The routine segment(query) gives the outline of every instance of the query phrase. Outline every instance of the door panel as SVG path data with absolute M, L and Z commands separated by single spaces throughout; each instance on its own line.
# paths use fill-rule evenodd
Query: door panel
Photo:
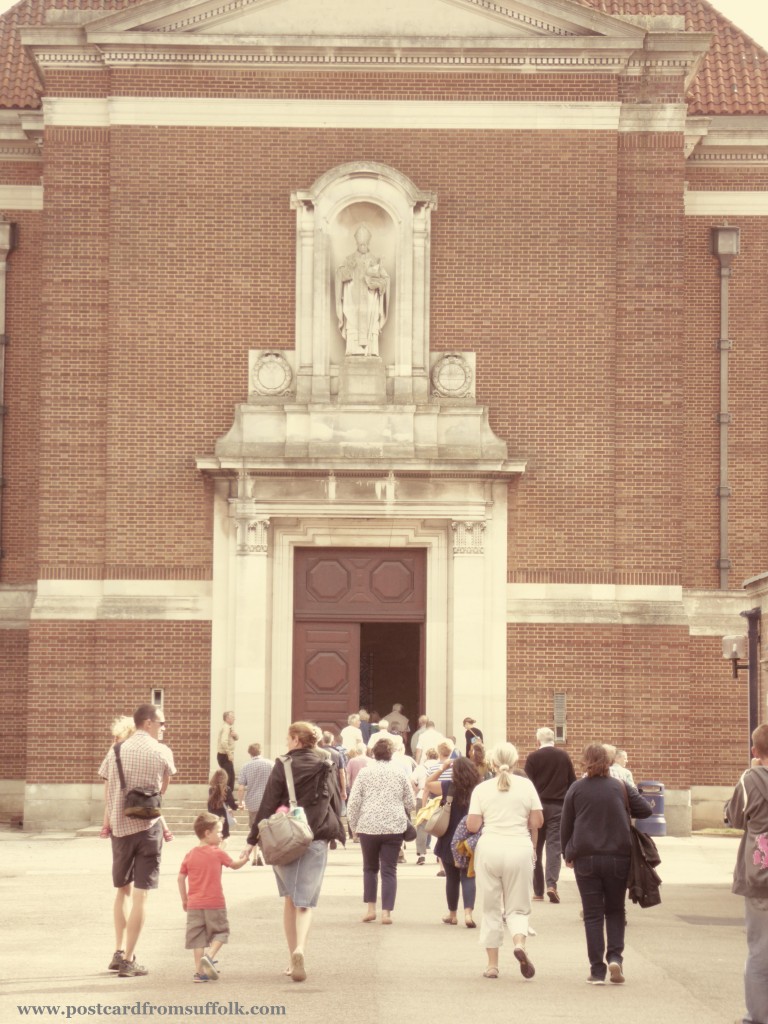
M 424 621 L 426 612 L 426 552 L 422 549 L 317 549 L 297 548 L 295 552 L 295 619 L 316 622 L 334 618 L 346 621 Z
M 294 627 L 293 720 L 308 720 L 337 733 L 347 724 L 348 716 L 359 709 L 360 631 L 359 623 L 341 622 L 295 622 Z

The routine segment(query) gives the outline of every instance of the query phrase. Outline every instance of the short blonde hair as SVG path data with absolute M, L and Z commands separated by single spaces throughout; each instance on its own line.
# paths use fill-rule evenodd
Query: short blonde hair
M 113 721 L 110 728 L 111 734 L 116 742 L 123 742 L 129 738 L 136 730 L 136 726 L 133 717 L 124 715 L 116 717 Z

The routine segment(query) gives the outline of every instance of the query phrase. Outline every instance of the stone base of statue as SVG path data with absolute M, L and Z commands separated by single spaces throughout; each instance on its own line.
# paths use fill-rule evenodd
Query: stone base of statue
M 347 405 L 366 404 L 386 405 L 386 369 L 380 356 L 348 355 L 340 367 L 338 403 Z

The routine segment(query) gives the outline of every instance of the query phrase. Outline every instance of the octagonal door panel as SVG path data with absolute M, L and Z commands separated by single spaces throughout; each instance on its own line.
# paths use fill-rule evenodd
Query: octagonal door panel
M 360 624 L 347 622 L 323 623 L 297 622 L 294 628 L 293 703 L 293 720 L 309 720 L 337 734 L 346 725 L 348 716 L 359 708 Z

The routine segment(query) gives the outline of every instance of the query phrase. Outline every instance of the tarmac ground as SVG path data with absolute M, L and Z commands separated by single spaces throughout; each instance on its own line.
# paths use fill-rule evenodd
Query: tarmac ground
M 579 898 L 572 873 L 563 867 L 560 904 L 534 903 L 531 922 L 537 933 L 527 944 L 537 975 L 526 983 L 512 954 L 511 938 L 501 951 L 499 980 L 484 979 L 485 954 L 478 944 L 478 931 L 465 929 L 460 906 L 458 927 L 445 927 L 444 883 L 430 854 L 426 866 L 417 866 L 413 844 L 408 847 L 408 863 L 399 868 L 394 927 L 363 923 L 361 848 L 353 844 L 332 852 L 307 946 L 308 979 L 299 985 L 281 974 L 289 959 L 282 932 L 282 905 L 271 868 L 247 866 L 224 877 L 231 930 L 230 944 L 220 951 L 221 979 L 194 985 L 192 953 L 184 949 L 185 920 L 176 883 L 179 864 L 195 838 L 178 837 L 164 848 L 159 889 L 149 896 L 147 919 L 136 954 L 150 972 L 145 978 L 121 979 L 106 969 L 114 949 L 110 844 L 100 839 L 0 830 L 0 918 L 4 942 L 0 971 L 0 1024 L 30 1017 L 40 1020 L 139 1021 L 233 1022 L 247 1016 L 280 1016 L 298 1024 L 387 1023 L 420 1019 L 493 1024 L 515 1020 L 577 1024 L 733 1024 L 743 1013 L 743 967 L 746 953 L 742 899 L 729 892 L 737 840 L 727 836 L 660 837 L 662 906 L 645 910 L 628 903 L 624 985 L 590 986 Z M 241 839 L 232 837 L 228 851 L 236 857 Z

